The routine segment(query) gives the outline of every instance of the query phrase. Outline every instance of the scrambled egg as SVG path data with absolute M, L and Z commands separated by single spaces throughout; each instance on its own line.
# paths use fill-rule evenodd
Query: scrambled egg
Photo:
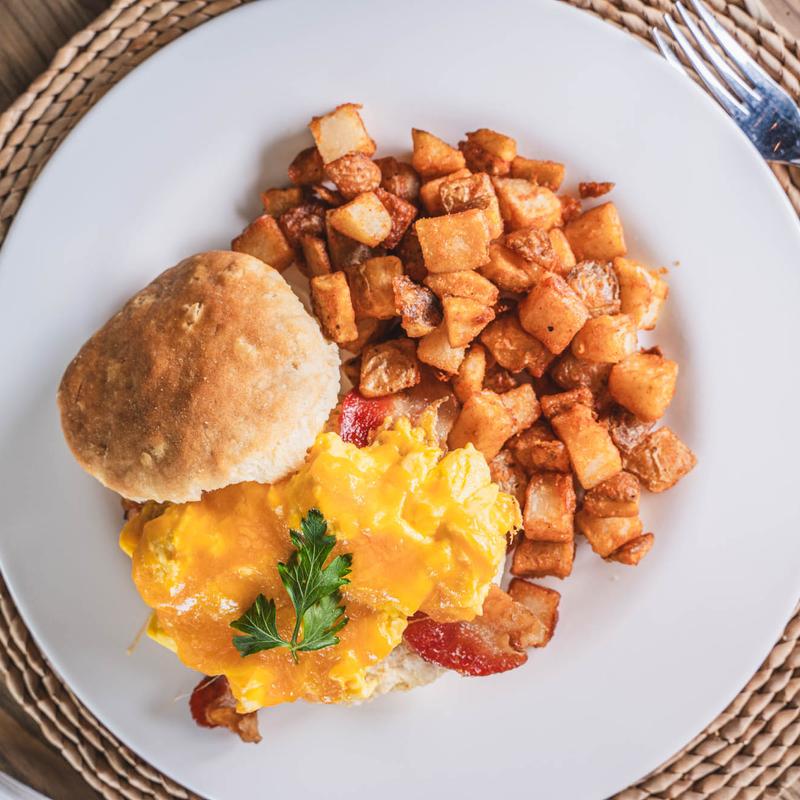
M 273 486 L 250 483 L 232 485 L 205 495 L 201 501 L 164 507 L 149 504 L 125 525 L 120 540 L 121 547 L 132 556 L 134 581 L 145 602 L 154 610 L 148 633 L 175 652 L 186 665 L 205 674 L 226 674 L 241 713 L 296 699 L 325 702 L 347 702 L 364 697 L 371 691 L 367 671 L 399 645 L 408 618 L 419 610 L 440 621 L 468 620 L 477 615 L 505 554 L 507 532 L 521 524 L 517 501 L 493 484 L 484 457 L 470 445 L 442 455 L 421 428 L 413 428 L 405 418 L 379 434 L 371 445 L 361 449 L 328 432 L 319 435 L 300 471 Z M 275 567 L 287 559 L 293 550 L 287 528 L 298 528 L 302 516 L 313 506 L 321 510 L 338 542 L 334 551 L 353 553 L 351 581 L 342 592 L 349 622 L 340 633 L 340 645 L 301 655 L 297 665 L 284 647 L 242 657 L 233 646 L 230 623 L 246 611 L 259 593 L 276 600 L 281 634 L 291 631 L 295 614 Z

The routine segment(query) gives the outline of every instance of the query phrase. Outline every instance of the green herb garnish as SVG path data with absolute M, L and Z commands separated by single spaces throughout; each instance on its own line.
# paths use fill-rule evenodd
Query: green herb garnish
M 294 661 L 298 661 L 298 653 L 318 650 L 338 644 L 340 639 L 335 635 L 348 623 L 340 592 L 341 587 L 349 583 L 347 576 L 351 571 L 352 554 L 338 555 L 324 566 L 336 542 L 335 537 L 327 534 L 327 523 L 319 510 L 311 508 L 301 522 L 301 532 L 290 530 L 290 538 L 296 549 L 285 564 L 279 563 L 277 567 L 282 582 L 294 606 L 296 620 L 291 639 L 283 639 L 277 627 L 275 601 L 260 594 L 249 609 L 239 618 L 231 623 L 231 627 L 247 635 L 233 637 L 233 643 L 242 657 L 281 646 L 288 648 Z

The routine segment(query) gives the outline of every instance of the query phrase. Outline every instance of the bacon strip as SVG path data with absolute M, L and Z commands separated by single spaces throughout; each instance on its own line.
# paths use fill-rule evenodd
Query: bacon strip
M 210 677 L 206 675 L 192 691 L 189 703 L 191 714 L 197 724 L 202 727 L 225 727 L 238 735 L 243 742 L 257 743 L 261 741 L 258 725 L 257 713 L 253 712 L 241 714 L 236 711 L 236 702 L 230 688 L 229 682 L 225 676 Z

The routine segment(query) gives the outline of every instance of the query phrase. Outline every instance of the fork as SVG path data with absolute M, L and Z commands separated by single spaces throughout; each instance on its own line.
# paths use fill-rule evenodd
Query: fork
M 664 20 L 676 43 L 707 88 L 733 119 L 764 158 L 769 161 L 800 165 L 800 110 L 790 95 L 763 70 L 722 26 L 700 0 L 689 0 L 693 9 L 727 57 L 720 55 L 681 2 L 676 2 L 676 9 L 681 19 L 690 32 L 706 60 L 712 65 L 712 70 L 670 15 L 665 13 Z M 652 36 L 661 53 L 672 66 L 682 72 L 684 68 L 669 42 L 657 28 L 651 28 Z

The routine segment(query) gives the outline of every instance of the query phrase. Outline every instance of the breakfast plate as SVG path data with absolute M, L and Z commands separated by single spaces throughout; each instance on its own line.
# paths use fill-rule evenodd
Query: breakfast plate
M 445 0 L 437 3 L 339 2 L 272 0 L 231 12 L 189 34 L 142 65 L 93 109 L 56 153 L 25 200 L 0 255 L 0 353 L 4 369 L 0 424 L 3 575 L 32 633 L 58 672 L 94 714 L 137 753 L 177 781 L 213 800 L 290 791 L 305 797 L 399 797 L 529 791 L 543 797 L 599 799 L 623 788 L 678 750 L 711 720 L 745 683 L 775 640 L 799 595 L 800 545 L 794 531 L 800 508 L 793 480 L 800 433 L 789 420 L 800 380 L 789 350 L 800 289 L 798 220 L 769 172 L 735 127 L 706 96 L 641 45 L 589 16 L 556 3 L 507 0 L 488 7 Z M 256 215 L 259 190 L 285 182 L 285 166 L 309 141 L 305 127 L 311 116 L 344 100 L 362 103 L 369 130 L 387 154 L 409 152 L 409 128 L 421 125 L 452 141 L 481 124 L 515 133 L 522 151 L 569 163 L 568 180 L 612 180 L 633 255 L 669 267 L 670 302 L 659 325 L 659 341 L 681 365 L 679 391 L 666 419 L 698 452 L 698 468 L 667 497 L 653 496 L 643 503 L 657 548 L 636 570 L 605 563 L 580 546 L 572 578 L 562 586 L 561 623 L 553 642 L 516 671 L 475 681 L 448 675 L 432 685 L 353 708 L 297 704 L 262 711 L 263 743 L 257 748 L 189 723 L 185 703 L 197 677 L 149 640 L 126 652 L 147 614 L 130 581 L 130 563 L 118 549 L 119 501 L 75 467 L 61 436 L 54 395 L 64 368 L 83 340 L 140 287 L 189 253 L 223 247 Z

